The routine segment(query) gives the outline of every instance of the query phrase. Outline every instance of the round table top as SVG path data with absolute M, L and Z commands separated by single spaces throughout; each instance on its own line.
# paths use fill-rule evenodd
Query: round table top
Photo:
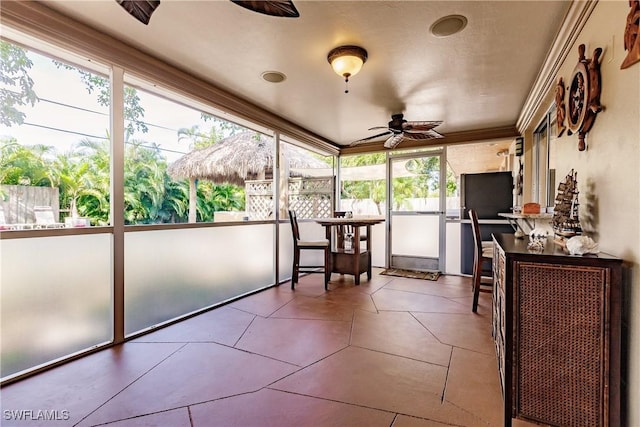
M 322 218 L 314 219 L 317 223 L 324 226 L 339 225 L 365 226 L 370 225 L 374 225 L 385 221 L 385 218 L 381 216 L 357 216 L 350 218 L 343 217 L 335 218 Z

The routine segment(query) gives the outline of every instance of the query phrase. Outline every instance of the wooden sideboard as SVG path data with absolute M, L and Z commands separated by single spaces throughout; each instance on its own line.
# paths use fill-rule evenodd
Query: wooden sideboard
M 555 426 L 620 427 L 621 295 L 621 278 L 622 260 L 603 253 L 580 256 L 570 256 L 549 239 L 542 251 L 531 251 L 527 249 L 528 238 L 518 239 L 509 234 L 494 234 L 493 334 L 504 397 L 504 426 L 511 426 L 513 418 Z

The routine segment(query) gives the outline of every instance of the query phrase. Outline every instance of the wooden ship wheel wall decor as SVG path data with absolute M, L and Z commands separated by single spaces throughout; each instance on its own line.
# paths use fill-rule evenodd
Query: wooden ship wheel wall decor
M 604 109 L 600 103 L 601 85 L 600 64 L 599 60 L 602 53 L 602 48 L 596 48 L 591 59 L 585 58 L 585 45 L 581 44 L 578 49 L 579 53 L 578 63 L 574 70 L 567 89 L 569 100 L 568 98 L 567 119 L 568 135 L 578 134 L 579 141 L 578 148 L 580 152 L 586 149 L 585 137 L 592 127 L 596 117 L 596 115 Z M 558 123 L 559 127 L 563 124 Z
M 627 52 L 627 54 L 621 65 L 620 69 L 625 69 L 638 62 L 640 62 L 640 0 L 629 0 L 630 9 L 631 8 L 627 17 L 624 35 L 624 48 Z

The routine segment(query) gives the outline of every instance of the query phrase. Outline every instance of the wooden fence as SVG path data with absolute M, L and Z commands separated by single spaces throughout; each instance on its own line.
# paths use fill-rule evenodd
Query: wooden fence
M 283 196 L 286 204 L 285 210 L 292 209 L 296 211 L 298 218 L 316 218 L 331 217 L 333 211 L 334 189 L 334 177 L 324 177 L 320 178 L 289 178 L 286 192 Z M 268 180 L 245 181 L 246 210 L 252 220 L 269 219 L 273 217 L 273 180 Z
M 27 224 L 36 222 L 34 211 L 34 206 L 50 206 L 54 213 L 54 217 L 59 220 L 60 216 L 59 201 L 59 189 L 50 187 L 42 187 L 15 185 L 0 185 L 0 206 L 4 212 L 5 220 L 7 224 Z

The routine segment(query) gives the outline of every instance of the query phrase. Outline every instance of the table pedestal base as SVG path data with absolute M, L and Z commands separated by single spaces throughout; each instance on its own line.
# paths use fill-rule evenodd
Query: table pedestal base
M 353 251 L 348 251 L 340 250 L 332 252 L 332 272 L 337 273 L 354 275 L 356 285 L 360 285 L 360 274 L 367 272 L 367 280 L 371 280 L 371 251 L 361 251 L 358 255 Z

